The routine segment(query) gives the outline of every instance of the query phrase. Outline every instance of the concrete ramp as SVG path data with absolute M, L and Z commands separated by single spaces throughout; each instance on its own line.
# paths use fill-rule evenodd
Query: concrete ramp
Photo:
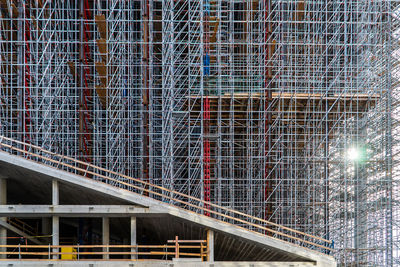
M 61 200 L 76 205 L 87 205 L 88 201 L 94 201 L 88 205 L 98 204 L 109 205 L 111 214 L 114 208 L 119 216 L 130 213 L 129 208 L 118 207 L 117 205 L 130 205 L 137 208 L 137 212 L 131 211 L 137 216 L 142 216 L 155 231 L 176 233 L 186 228 L 198 231 L 212 230 L 214 234 L 215 244 L 213 251 L 216 264 L 221 259 L 220 265 L 210 265 L 206 262 L 199 263 L 189 266 L 260 266 L 261 262 L 266 266 L 336 266 L 334 259 L 330 256 L 309 248 L 298 245 L 300 244 L 322 250 L 327 247 L 324 241 L 300 232 L 273 225 L 268 225 L 260 219 L 261 223 L 249 215 L 250 220 L 246 220 L 246 216 L 221 207 L 204 204 L 199 200 L 177 195 L 173 192 L 153 185 L 146 184 L 142 185 L 134 179 L 130 180 L 125 176 L 109 172 L 111 178 L 96 172 L 94 167 L 83 169 L 80 162 L 73 163 L 71 159 L 62 157 L 58 158 L 54 154 L 48 155 L 31 153 L 18 156 L 2 151 L 0 155 L 0 176 L 10 181 L 9 190 L 15 191 L 13 195 L 21 200 L 25 194 L 19 195 L 16 191 L 27 192 L 33 187 L 32 195 L 36 200 L 37 204 L 45 204 L 51 197 L 51 183 L 55 180 L 59 181 L 62 194 Z M 33 213 L 28 203 L 25 207 L 17 207 L 11 208 L 4 205 L 0 207 L 0 216 L 10 217 L 16 214 Z M 41 205 L 41 214 L 55 215 L 59 211 L 63 216 L 68 213 L 68 208 L 62 205 L 51 208 Z M 242 261 L 241 265 L 233 265 L 226 260 Z M 184 263 L 176 262 L 174 266 L 185 266 Z M 101 209 L 97 207 L 96 213 L 101 214 Z M 211 216 L 203 215 L 205 209 Z M 149 262 L 145 266 L 156 266 Z M 251 230 L 243 228 L 248 226 Z M 281 239 L 293 241 L 288 242 Z M 236 223 L 243 227 L 231 223 Z

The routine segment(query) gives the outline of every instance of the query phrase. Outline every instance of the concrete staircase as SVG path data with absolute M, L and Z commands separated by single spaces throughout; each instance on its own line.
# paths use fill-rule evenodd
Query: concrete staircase
M 0 152 L 0 162 L 17 168 L 26 169 L 47 177 L 100 192 L 106 195 L 117 197 L 135 204 L 191 222 L 222 233 L 255 242 L 288 254 L 295 258 L 306 258 L 316 262 L 318 266 L 335 266 L 333 258 L 320 252 L 327 252 L 333 250 L 330 246 L 331 241 L 305 233 L 233 210 L 210 203 L 206 203 L 200 199 L 195 198 L 182 193 L 171 190 L 130 177 L 68 157 L 56 154 L 33 145 L 24 143 L 4 137 L 0 137 L 0 149 L 5 152 Z M 202 215 L 206 212 L 211 216 Z

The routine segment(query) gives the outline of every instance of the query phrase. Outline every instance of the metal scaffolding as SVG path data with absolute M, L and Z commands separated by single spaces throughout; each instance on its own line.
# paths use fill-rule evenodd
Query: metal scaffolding
M 348 0 L 185 0 L 112 0 L 26 1 L 1 0 L 0 35 L 0 134 L 27 143 L 148 182 L 333 241 L 335 245 L 334 255 L 341 266 L 392 266 L 399 264 L 398 225 L 397 168 L 393 168 L 398 153 L 392 149 L 398 126 L 393 122 L 392 109 L 397 111 L 396 85 L 392 87 L 393 48 L 398 14 L 394 1 Z

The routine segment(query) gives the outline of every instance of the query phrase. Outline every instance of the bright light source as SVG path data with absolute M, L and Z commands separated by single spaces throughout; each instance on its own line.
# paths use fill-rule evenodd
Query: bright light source
M 357 148 L 353 147 L 348 150 L 347 155 L 348 159 L 352 161 L 356 161 L 360 159 L 360 152 Z

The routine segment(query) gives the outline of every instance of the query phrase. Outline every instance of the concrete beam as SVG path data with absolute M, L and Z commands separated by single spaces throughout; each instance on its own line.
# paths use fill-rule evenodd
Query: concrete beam
M 130 217 L 133 215 L 136 217 L 157 217 L 167 215 L 166 211 L 164 211 L 155 207 L 148 208 L 144 208 L 132 205 L 55 205 L 57 206 L 49 205 L 0 205 L 0 216 L 9 217 L 49 217 L 53 216 L 68 217 Z

